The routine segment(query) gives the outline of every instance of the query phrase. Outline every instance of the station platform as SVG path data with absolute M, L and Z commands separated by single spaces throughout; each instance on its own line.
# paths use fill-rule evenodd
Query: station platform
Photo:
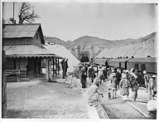
M 98 120 L 98 115 L 94 107 L 89 107 L 85 101 L 84 101 L 82 96 L 83 92 L 82 88 L 76 84 L 77 86 L 72 88 L 68 88 L 65 83 L 65 79 L 59 79 L 61 78 L 57 79 L 56 78 L 56 82 L 47 82 L 46 80 L 40 79 L 35 79 L 31 81 L 27 82 L 21 82 L 7 83 L 7 114 L 6 118 L 43 118 L 64 119 L 92 119 L 97 118 Z

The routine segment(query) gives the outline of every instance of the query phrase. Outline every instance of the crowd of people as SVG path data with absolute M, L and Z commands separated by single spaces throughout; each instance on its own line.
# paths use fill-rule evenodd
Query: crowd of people
M 111 94 L 107 96 L 110 96 L 110 98 L 116 98 L 116 92 L 119 88 L 120 89 L 120 93 L 127 101 L 131 91 L 133 96 L 133 100 L 136 101 L 138 95 L 138 91 L 141 80 L 140 82 L 140 78 L 141 79 L 136 69 L 132 68 L 130 70 L 118 68 L 112 68 L 114 67 L 108 68 L 104 66 L 82 65 L 84 66 L 81 66 L 81 80 L 82 88 L 86 89 L 85 88 L 89 85 L 87 85 L 89 80 L 93 83 L 95 78 L 98 76 L 99 78 L 99 84 L 101 84 L 103 82 L 110 82 L 109 91 L 110 89 Z M 144 69 L 143 73 L 144 85 L 146 89 L 146 93 L 147 91 L 149 94 L 149 99 L 152 100 L 155 96 L 157 92 L 157 88 L 156 77 L 155 75 L 148 75 L 148 74 Z
M 118 68 L 102 66 L 96 66 L 93 64 L 82 64 L 79 66 L 80 74 L 78 71 L 78 75 L 80 75 L 80 79 L 82 88 L 85 90 L 85 94 L 87 94 L 88 103 L 91 105 L 96 105 L 99 100 L 100 96 L 103 96 L 103 94 L 99 92 L 99 86 L 103 84 L 103 82 L 107 84 L 109 84 L 108 87 L 108 97 L 109 99 L 113 99 L 117 98 L 117 90 L 121 91 L 120 92 L 120 94 L 125 101 L 130 100 L 136 101 L 137 97 L 138 97 L 138 93 L 141 77 L 141 73 L 139 74 L 137 70 L 133 68 L 130 69 L 130 70 Z M 144 86 L 146 89 L 146 91 L 149 95 L 149 100 L 153 100 L 154 98 L 157 94 L 157 80 L 155 75 L 150 75 L 144 70 L 142 73 L 143 78 L 144 82 Z

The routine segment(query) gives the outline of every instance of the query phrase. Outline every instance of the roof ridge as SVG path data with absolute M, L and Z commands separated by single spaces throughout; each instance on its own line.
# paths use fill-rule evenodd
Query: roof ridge
M 23 25 L 21 26 L 26 25 L 40 25 L 41 27 L 41 23 L 28 23 L 24 24 L 3 24 L 5 25 L 9 25 L 13 26 L 18 25 Z

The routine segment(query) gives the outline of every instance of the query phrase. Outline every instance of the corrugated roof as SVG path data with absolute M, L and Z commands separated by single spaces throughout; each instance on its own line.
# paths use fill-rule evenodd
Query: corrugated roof
M 146 58 L 133 58 L 128 61 L 130 62 L 157 62 L 157 58 L 155 57 L 148 57 Z
M 3 29 L 3 38 L 20 38 L 29 37 L 33 38 L 40 25 L 41 24 L 6 24 Z
M 47 51 L 45 48 L 41 48 L 37 46 L 33 45 L 17 45 L 15 46 L 4 46 L 5 53 L 7 57 L 51 57 L 55 56 L 61 58 L 61 57 L 52 53 L 48 52 Z

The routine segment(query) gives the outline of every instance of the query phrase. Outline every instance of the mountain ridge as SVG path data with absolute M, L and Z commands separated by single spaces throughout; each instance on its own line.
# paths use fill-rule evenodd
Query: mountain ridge
M 80 45 L 80 51 L 89 51 L 89 52 L 93 50 L 94 56 L 98 55 L 99 53 L 105 49 L 110 49 L 114 47 L 128 46 L 128 45 L 132 44 L 132 45 L 136 44 L 138 46 L 143 43 L 154 43 L 152 42 L 155 41 L 156 41 L 156 36 L 157 32 L 153 32 L 149 34 L 136 39 L 131 38 L 116 40 L 112 40 L 102 39 L 98 37 L 94 36 L 85 35 L 78 38 L 72 41 L 71 40 L 67 41 L 66 42 L 61 39 L 60 39 L 56 37 L 44 37 L 47 43 L 48 42 L 52 42 L 53 44 L 57 44 L 65 46 L 66 48 L 74 53 L 78 45 L 79 47 Z M 154 42 L 155 44 L 157 42 Z

